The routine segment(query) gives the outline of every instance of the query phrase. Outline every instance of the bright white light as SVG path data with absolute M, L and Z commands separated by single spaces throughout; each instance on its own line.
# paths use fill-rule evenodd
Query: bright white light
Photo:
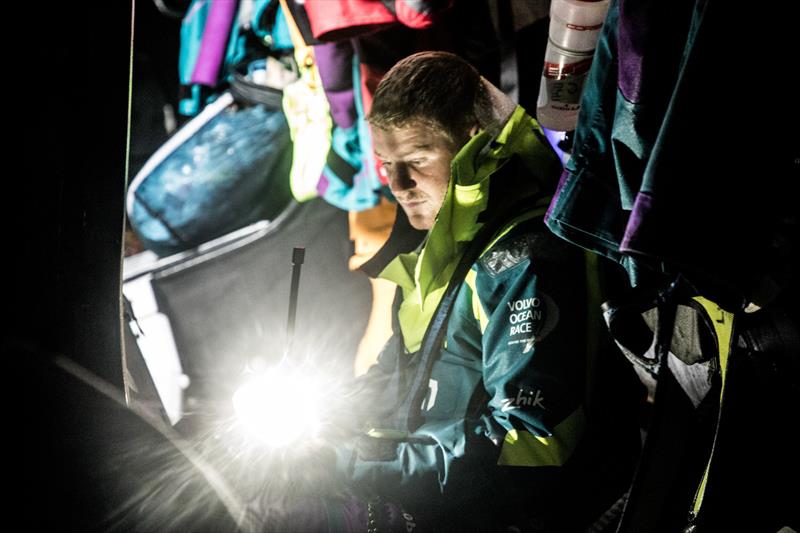
M 233 395 L 233 404 L 238 419 L 247 432 L 270 447 L 280 447 L 297 443 L 301 439 L 314 437 L 320 425 L 318 410 L 320 394 L 320 389 L 310 376 L 292 372 L 285 368 L 275 368 L 254 377 L 239 388 Z

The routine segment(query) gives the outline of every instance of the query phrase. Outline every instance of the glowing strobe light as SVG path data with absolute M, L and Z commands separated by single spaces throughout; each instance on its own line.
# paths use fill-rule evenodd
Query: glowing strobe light
M 272 447 L 281 447 L 296 443 L 301 439 L 314 437 L 321 423 L 318 412 L 319 398 L 319 389 L 310 377 L 288 372 L 284 369 L 273 369 L 251 379 L 240 387 L 233 395 L 233 404 L 238 419 L 247 432 L 265 444 Z

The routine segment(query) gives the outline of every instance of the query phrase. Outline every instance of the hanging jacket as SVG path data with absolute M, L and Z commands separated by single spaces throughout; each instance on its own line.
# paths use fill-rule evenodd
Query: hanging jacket
M 666 4 L 649 0 L 620 0 L 611 3 L 586 83 L 571 158 L 566 167 L 545 221 L 555 234 L 616 261 L 627 270 L 632 285 L 648 284 L 663 271 L 673 275 L 679 271 L 705 295 L 734 313 L 752 303 L 762 306 L 773 300 L 783 288 L 795 283 L 798 269 L 798 219 L 794 202 L 797 195 L 797 133 L 777 135 L 786 119 L 781 113 L 756 105 L 754 87 L 783 71 L 789 59 L 790 32 L 774 32 L 754 19 L 755 13 L 728 10 L 723 3 L 703 0 L 687 0 Z M 763 43 L 776 53 L 760 55 L 753 59 L 754 69 L 745 66 L 754 43 Z M 798 82 L 787 80 L 787 95 L 798 93 Z M 740 39 L 734 28 L 748 27 L 748 39 Z
M 363 417 L 371 431 L 351 448 L 340 450 L 340 468 L 353 484 L 398 502 L 425 521 L 440 528 L 487 527 L 513 522 L 521 510 L 565 524 L 582 513 L 552 518 L 563 503 L 569 476 L 563 468 L 573 457 L 587 426 L 583 403 L 585 387 L 586 323 L 585 267 L 581 252 L 551 236 L 541 219 L 560 165 L 536 123 L 519 106 L 500 133 L 493 139 L 486 131 L 473 138 L 457 155 L 452 164 L 452 177 L 441 210 L 421 249 L 393 256 L 380 275 L 398 284 L 403 294 L 396 312 L 396 332 L 376 364 L 362 381 L 354 417 Z M 434 351 L 429 374 L 420 351 L 425 334 L 444 327 L 444 342 Z M 435 311 L 452 281 L 461 284 L 448 319 L 440 324 Z M 451 279 L 466 248 L 475 246 L 482 252 L 461 281 Z M 415 381 L 427 386 L 421 402 L 408 404 L 408 387 Z M 364 269 L 369 272 L 386 259 L 385 250 L 400 240 L 397 232 Z M 480 230 L 498 215 L 503 221 L 488 238 Z M 517 200 L 527 206 L 511 211 L 507 208 Z M 410 404 L 409 418 L 401 416 Z
M 319 66 L 321 82 L 329 102 L 333 124 L 330 149 L 317 184 L 317 192 L 330 203 L 342 209 L 353 211 L 362 211 L 373 207 L 379 203 L 386 183 L 379 175 L 372 154 L 371 139 L 365 117 L 359 59 L 349 41 L 335 43 L 325 43 L 314 47 Z
M 310 25 L 315 37 L 323 41 L 339 40 L 382 29 L 400 23 L 413 29 L 424 29 L 430 27 L 439 15 L 451 7 L 453 0 L 306 0 L 304 5 L 309 16 Z
M 649 0 L 613 0 L 610 7 L 587 80 L 572 153 L 545 221 L 558 236 L 617 261 L 628 273 L 634 297 L 621 306 L 606 305 L 609 324 L 620 345 L 630 343 L 626 356 L 657 378 L 654 413 L 619 531 L 776 531 L 791 523 L 797 507 L 783 487 L 797 477 L 797 460 L 784 435 L 783 408 L 797 392 L 798 320 L 796 310 L 798 260 L 797 171 L 797 132 L 782 133 L 787 114 L 764 105 L 767 100 L 794 106 L 791 96 L 799 91 L 796 78 L 772 85 L 791 62 L 792 32 L 774 32 L 765 10 L 731 10 L 715 0 L 688 0 L 666 3 Z M 658 308 L 658 327 L 631 327 L 642 320 L 647 307 Z M 742 427 L 757 419 L 759 439 L 742 439 Z M 747 27 L 749 37 L 740 40 L 737 28 Z M 663 326 L 672 312 L 675 328 Z M 633 321 L 618 320 L 627 314 Z

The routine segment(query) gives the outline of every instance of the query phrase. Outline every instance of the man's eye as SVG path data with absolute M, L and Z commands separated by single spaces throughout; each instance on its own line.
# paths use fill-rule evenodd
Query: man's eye
M 423 159 L 417 159 L 409 161 L 409 164 L 416 167 L 421 166 L 426 161 Z
M 387 168 L 390 166 L 391 166 L 391 162 L 385 161 L 380 161 L 380 163 L 382 167 Z

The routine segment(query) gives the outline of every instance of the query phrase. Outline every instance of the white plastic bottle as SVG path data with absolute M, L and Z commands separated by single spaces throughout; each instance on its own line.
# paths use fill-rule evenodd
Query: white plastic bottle
M 594 51 L 609 5 L 609 0 L 552 0 L 550 10 L 550 22 L 542 76 L 537 104 L 537 119 L 543 127 L 557 131 L 570 131 L 575 128 L 585 81 L 592 62 Z

